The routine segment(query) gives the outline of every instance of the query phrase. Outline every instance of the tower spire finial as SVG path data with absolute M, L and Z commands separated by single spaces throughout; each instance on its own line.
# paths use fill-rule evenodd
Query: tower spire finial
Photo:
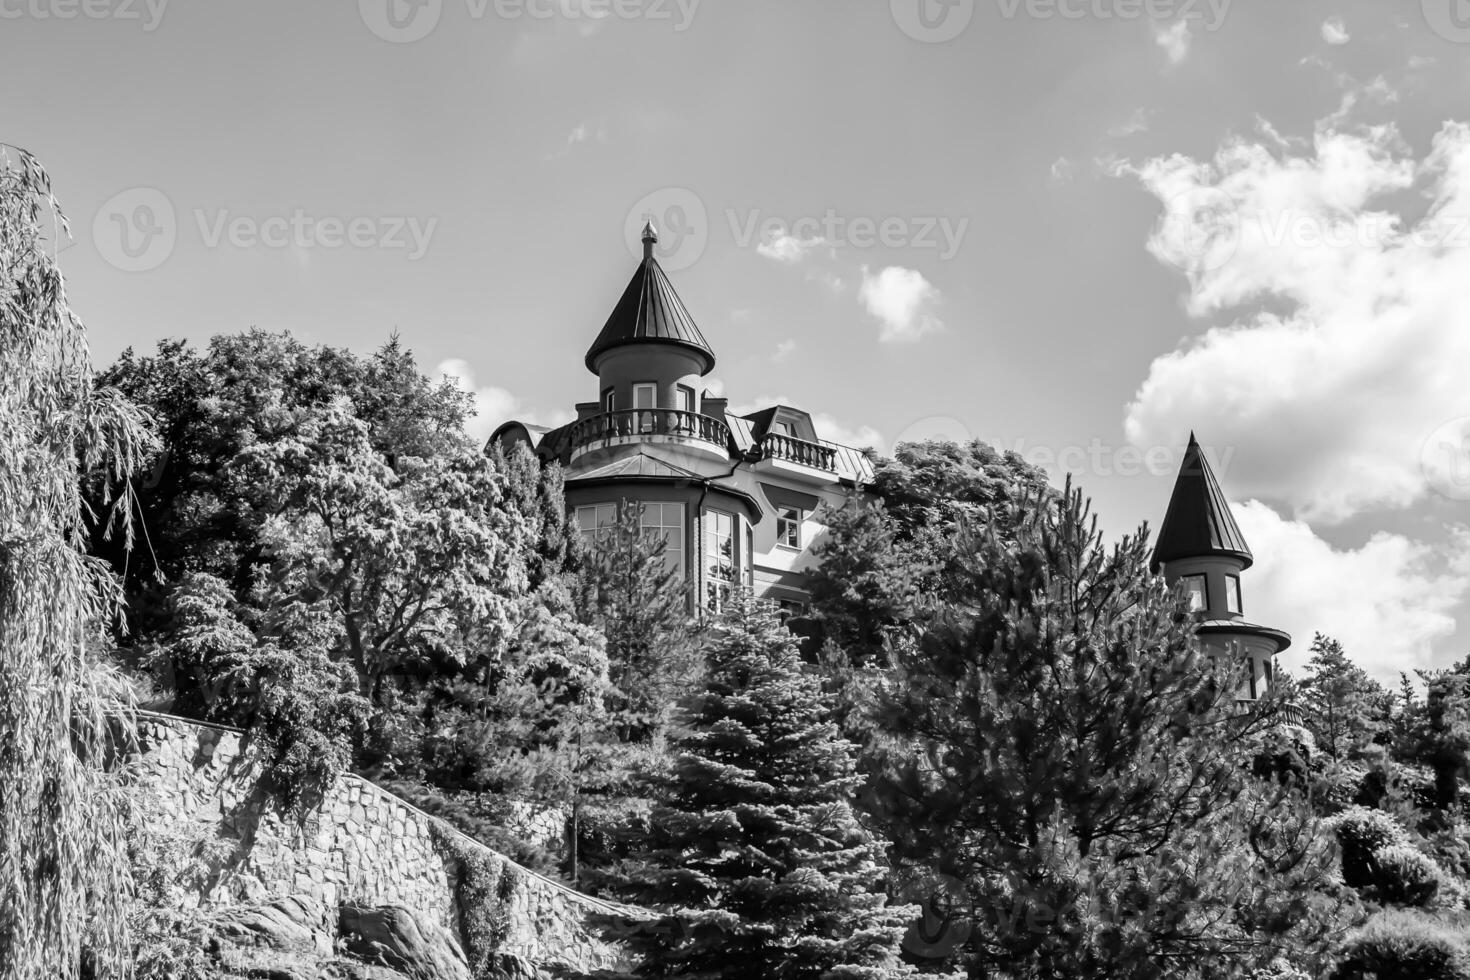
M 658 233 L 651 220 L 649 220 L 645 223 L 642 233 L 643 252 L 645 261 L 652 258 L 654 245 L 656 245 L 659 239 Z

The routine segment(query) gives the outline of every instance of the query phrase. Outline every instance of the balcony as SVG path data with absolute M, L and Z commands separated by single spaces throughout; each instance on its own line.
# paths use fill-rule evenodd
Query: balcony
M 712 447 L 722 455 L 727 454 L 730 441 L 729 429 L 723 421 L 696 413 L 670 409 L 635 409 L 610 412 L 578 421 L 571 426 L 569 440 L 573 458 L 592 448 L 642 441 L 689 443 L 702 444 L 704 448 Z
M 1293 703 L 1286 703 L 1279 706 L 1277 712 L 1277 718 L 1283 723 L 1292 725 L 1305 726 L 1307 720 L 1305 711 L 1298 705 Z M 1251 699 L 1238 698 L 1236 702 L 1237 708 L 1244 713 L 1251 713 L 1257 710 L 1259 702 Z
M 830 447 L 777 433 L 768 433 L 761 440 L 759 445 L 761 458 L 765 459 L 776 460 L 829 473 L 836 472 L 836 450 Z

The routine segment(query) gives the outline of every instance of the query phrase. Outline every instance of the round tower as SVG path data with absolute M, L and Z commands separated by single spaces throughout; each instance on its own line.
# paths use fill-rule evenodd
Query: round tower
M 1156 573 L 1162 571 L 1169 585 L 1183 587 L 1198 621 L 1198 635 L 1204 648 L 1248 661 L 1249 675 L 1238 694 L 1239 699 L 1253 701 L 1265 695 L 1273 682 L 1275 656 L 1290 646 L 1290 636 L 1282 631 L 1246 620 L 1242 576 L 1255 561 L 1214 473 L 1193 432 L 1153 551 L 1152 568 Z
M 715 365 L 715 355 L 653 254 L 659 236 L 650 221 L 642 230 L 643 260 L 586 355 L 585 364 L 599 378 L 599 399 L 603 412 L 658 409 L 699 413 L 699 382 Z

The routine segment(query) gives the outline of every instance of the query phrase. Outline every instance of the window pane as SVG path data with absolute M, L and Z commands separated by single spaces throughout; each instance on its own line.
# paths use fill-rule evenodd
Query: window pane
M 1196 576 L 1187 576 L 1184 581 L 1189 598 L 1190 611 L 1199 611 L 1204 610 L 1208 607 L 1206 589 L 1206 576 L 1198 575 Z
M 1227 610 L 1232 613 L 1242 613 L 1240 585 L 1239 576 L 1231 575 L 1226 577 L 1227 605 Z

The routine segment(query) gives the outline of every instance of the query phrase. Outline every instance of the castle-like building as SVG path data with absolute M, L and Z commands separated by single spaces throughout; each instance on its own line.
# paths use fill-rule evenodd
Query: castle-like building
M 653 253 L 658 234 L 650 224 L 643 230 L 643 259 L 585 356 L 586 368 L 597 377 L 597 399 L 576 405 L 576 420 L 555 430 L 512 421 L 499 427 L 490 440 L 507 448 L 523 442 L 544 460 L 563 465 L 567 501 L 585 535 L 616 521 L 623 501 L 641 507 L 641 524 L 664 535 L 667 563 L 691 584 L 698 607 L 717 612 L 735 586 L 745 586 L 798 615 L 809 601 L 805 573 L 813 563 L 812 550 L 825 531 L 816 518 L 823 504 L 838 505 L 873 479 L 871 463 L 860 450 L 822 439 L 809 413 L 787 405 L 772 405 L 739 416 L 729 411 L 728 400 L 704 388 L 701 381 L 715 368 L 716 356 Z
M 514 421 L 500 425 L 489 441 L 508 450 L 523 443 L 545 462 L 558 461 L 564 469 L 567 504 L 585 536 L 616 522 L 624 504 L 639 508 L 641 526 L 664 537 L 666 561 L 690 586 L 695 607 L 717 612 L 735 587 L 745 587 L 798 615 L 809 600 L 806 574 L 825 530 L 818 518 L 824 504 L 839 506 L 873 480 L 872 464 L 861 450 L 822 439 L 808 412 L 782 404 L 737 415 L 701 382 L 715 368 L 715 354 L 655 257 L 656 230 L 648 224 L 642 233 L 643 259 L 584 357 L 587 370 L 597 377 L 597 400 L 577 404 L 575 421 L 555 429 Z M 1187 590 L 1199 622 L 1200 641 L 1209 649 L 1249 661 L 1252 670 L 1239 699 L 1256 700 L 1271 686 L 1275 655 L 1290 645 L 1286 633 L 1245 620 L 1240 576 L 1254 562 L 1218 482 L 1193 435 L 1153 554 L 1153 569 Z

